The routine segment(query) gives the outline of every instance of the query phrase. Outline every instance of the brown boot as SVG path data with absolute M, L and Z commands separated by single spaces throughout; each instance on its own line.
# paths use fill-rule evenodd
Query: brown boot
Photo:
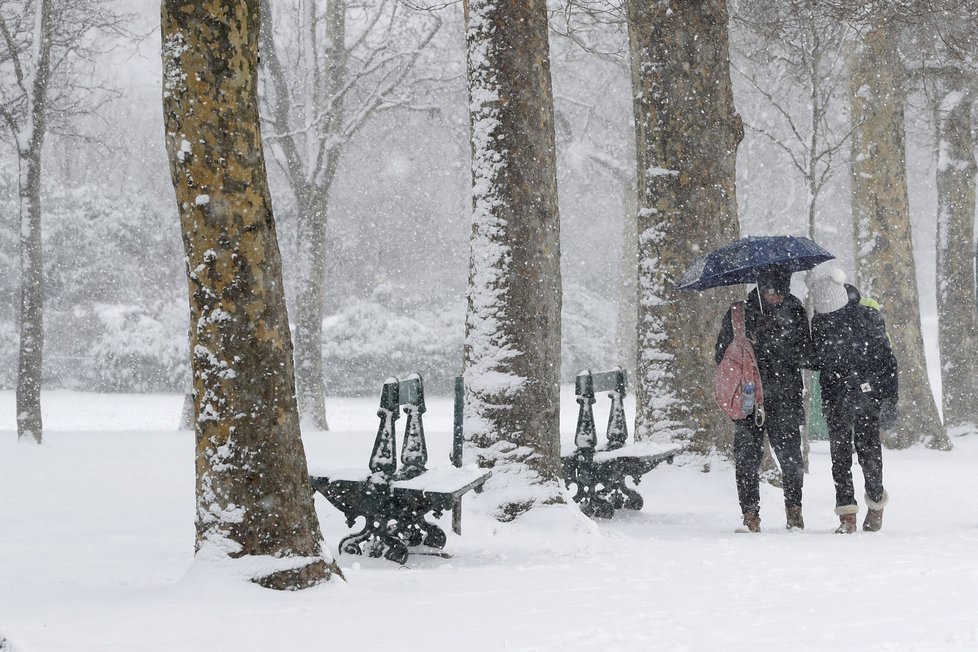
M 881 530 L 883 518 L 883 510 L 879 510 L 869 509 L 863 523 L 863 530 L 869 532 L 877 532 Z
M 883 519 L 883 509 L 888 501 L 888 493 L 884 491 L 879 501 L 873 501 L 867 494 L 865 498 L 868 506 L 868 511 L 863 524 L 863 531 L 876 532 L 881 531 Z
M 834 533 L 843 534 L 851 534 L 857 531 L 856 516 L 858 509 L 858 505 L 845 505 L 836 508 L 835 511 L 840 519 L 840 524 Z
M 760 533 L 760 518 L 758 514 L 754 512 L 744 512 L 743 517 L 743 522 L 744 528 L 737 530 L 741 532 Z
M 804 530 L 804 523 L 801 506 L 792 506 L 786 508 L 786 527 L 789 531 L 796 530 Z
M 842 534 L 851 534 L 855 532 L 857 528 L 856 521 L 856 514 L 844 514 L 840 516 L 840 525 L 836 528 L 835 533 Z

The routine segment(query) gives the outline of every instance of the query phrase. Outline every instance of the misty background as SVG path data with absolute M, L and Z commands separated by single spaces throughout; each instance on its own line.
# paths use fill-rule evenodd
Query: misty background
M 53 124 L 44 149 L 43 236 L 45 255 L 45 387 L 130 392 L 184 392 L 189 386 L 186 283 L 179 223 L 165 156 L 161 109 L 159 6 L 154 0 L 116 2 L 124 30 L 88 34 L 95 55 L 79 69 L 89 90 L 76 111 Z M 376 33 L 376 38 L 402 39 L 410 48 L 413 28 L 437 13 L 442 25 L 422 53 L 399 105 L 372 115 L 345 145 L 328 206 L 324 334 L 326 389 L 328 395 L 374 394 L 385 377 L 419 369 L 433 393 L 445 393 L 461 367 L 468 257 L 470 176 L 464 30 L 460 2 L 425 11 L 410 3 L 398 3 L 398 29 Z M 568 381 L 582 368 L 598 369 L 626 363 L 621 320 L 623 230 L 636 176 L 626 29 L 613 15 L 572 19 L 555 3 L 551 35 L 552 75 L 556 115 L 563 288 L 563 378 Z M 790 132 L 779 110 L 804 112 L 804 102 L 787 71 L 737 16 L 738 3 L 733 2 L 731 40 L 737 109 L 748 127 L 738 154 L 738 195 L 742 234 L 808 234 L 808 197 L 804 179 L 791 166 L 783 145 L 790 146 Z M 907 164 L 916 262 L 925 335 L 933 325 L 936 211 L 934 135 L 927 102 L 911 95 L 907 111 Z M 19 275 L 17 153 L 7 133 L 2 134 L 0 162 L 0 389 L 14 389 L 17 374 Z M 852 277 L 853 243 L 846 145 L 842 147 L 817 205 L 815 237 Z M 266 141 L 266 159 L 290 302 L 295 296 L 296 206 L 284 175 Z M 828 120 L 844 133 L 849 113 L 842 79 Z M 367 14 L 350 2 L 347 38 L 356 38 Z M 284 20 L 275 34 L 283 49 L 296 48 Z M 277 17 L 289 16 L 292 2 L 274 2 Z M 799 277 L 792 289 L 805 296 Z

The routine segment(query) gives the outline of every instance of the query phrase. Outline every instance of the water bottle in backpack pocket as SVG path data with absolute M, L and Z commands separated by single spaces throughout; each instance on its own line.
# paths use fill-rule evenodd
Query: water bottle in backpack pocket
M 741 401 L 742 408 L 744 415 L 749 415 L 753 413 L 755 406 L 755 387 L 753 382 L 748 382 L 744 384 L 742 392 Z

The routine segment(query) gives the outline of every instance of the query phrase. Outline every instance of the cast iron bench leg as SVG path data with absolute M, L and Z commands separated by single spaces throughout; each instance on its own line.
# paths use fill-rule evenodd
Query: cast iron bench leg
M 437 525 L 423 520 L 421 526 L 425 533 L 422 543 L 427 546 L 435 548 L 443 549 L 447 542 L 447 534 Z
M 620 478 L 615 480 L 607 492 L 609 502 L 617 509 L 624 509 L 641 510 L 644 505 L 644 499 L 639 493 L 625 484 L 624 478 Z
M 615 510 L 613 503 L 596 494 L 591 498 L 591 507 L 594 517 L 609 519 L 613 517 Z
M 340 552 L 347 554 L 362 555 L 363 553 L 360 544 L 370 539 L 372 535 L 369 527 L 365 527 L 360 531 L 343 538 L 340 542 L 338 548 Z
M 385 538 L 384 543 L 387 547 L 384 557 L 389 560 L 403 565 L 407 562 L 408 556 L 408 547 L 396 536 L 390 536 Z

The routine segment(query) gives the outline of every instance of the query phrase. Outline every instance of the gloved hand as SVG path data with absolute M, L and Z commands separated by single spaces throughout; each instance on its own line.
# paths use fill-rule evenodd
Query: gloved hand
M 886 431 L 892 430 L 895 427 L 897 419 L 897 412 L 896 401 L 889 399 L 884 399 L 880 405 L 879 418 L 879 425 L 881 430 Z

